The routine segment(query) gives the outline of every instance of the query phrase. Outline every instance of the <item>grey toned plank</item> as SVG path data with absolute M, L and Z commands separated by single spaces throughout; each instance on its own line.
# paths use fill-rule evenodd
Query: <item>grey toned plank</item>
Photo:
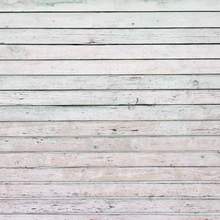
M 133 153 L 90 153 L 69 153 L 65 152 L 55 153 L 38 153 L 8 153 L 0 154 L 0 168 L 38 168 L 42 167 L 55 168 L 63 167 L 67 168 L 78 167 L 154 167 L 158 166 L 163 167 L 187 167 L 191 166 L 196 167 L 205 167 L 216 166 L 220 167 L 220 153 L 216 152 L 208 153 L 183 152 L 179 153 L 161 153 L 163 152 L 155 153 Z
M 0 107 L 0 121 L 54 121 L 93 120 L 98 120 L 96 121 L 105 120 L 109 121 L 112 120 L 153 120 L 157 121 L 162 120 L 220 120 L 220 105 L 208 105 L 180 106 L 182 105 L 174 106 L 173 105 L 167 106 L 163 106 L 137 106 L 133 107 L 125 106 L 111 106 L 109 107 L 95 106 L 86 107 L 68 106 L 14 106 Z
M 26 0 L 13 0 L 15 1 L 2 0 L 0 4 L 1 11 L 194 11 L 216 11 L 220 10 L 219 0 L 200 0 L 199 3 L 195 0 L 183 0 L 177 1 L 173 0 L 167 1 L 159 1 L 161 0 L 150 1 L 136 0 L 135 2 L 131 0 L 117 0 L 116 2 L 112 1 L 104 0 L 70 0 L 66 1 L 56 0 L 46 0 L 42 1 Z
M 168 89 L 220 89 L 220 76 L 216 75 L 177 75 L 179 76 L 171 75 L 116 75 L 105 75 L 87 76 L 89 75 L 81 76 L 65 76 L 59 75 L 61 76 L 0 76 L 0 90 L 63 90 L 74 89 L 78 90 L 89 89 L 96 89 L 94 90 L 103 89 Z
M 13 59 L 17 60 L 22 59 L 47 59 L 51 60 L 56 59 L 119 59 L 211 59 L 216 58 L 220 59 L 220 45 L 154 45 L 101 45 L 97 46 L 69 45 L 0 45 L 0 60 L 9 60 Z
M 220 121 L 88 121 L 77 121 L 73 122 L 0 122 L 0 136 L 43 136 L 127 136 L 146 135 L 148 136 L 163 135 L 167 136 L 172 135 L 193 135 L 220 135 Z
M 38 13 L 9 13 L 11 14 L 3 13 L 0 14 L 0 28 L 68 28 L 153 28 L 164 27 L 162 28 L 171 27 L 220 27 L 220 12 L 180 12 L 165 13 L 161 12 L 143 13 L 122 13 L 117 13 L 40 13 L 40 17 Z
M 187 183 L 137 183 L 133 182 L 125 183 L 61 183 L 52 183 L 48 184 L 40 183 L 30 183 L 4 183 L 0 184 L 0 195 L 1 199 L 6 198 L 30 198 L 59 199 L 83 197 L 113 197 L 117 198 L 122 197 L 122 198 L 131 197 L 149 197 L 153 198 L 156 197 L 177 198 L 181 199 L 186 198 L 198 198 L 202 199 L 213 198 L 220 198 L 220 184 L 205 184 L 193 183 L 195 184 Z
M 220 74 L 220 64 L 219 60 L 90 60 L 60 61 L 54 60 L 52 61 L 0 61 L 0 74 L 9 75 L 49 75 L 58 74 L 63 75 L 68 74 L 72 75 L 91 74 L 99 74 L 97 75 L 106 74 L 163 74 Z
M 195 90 L 175 90 L 166 90 L 168 91 L 163 90 L 159 91 L 145 90 L 139 91 L 135 90 L 125 91 L 119 90 L 111 91 L 103 90 L 101 91 L 90 90 L 86 91 L 0 91 L 0 105 L 13 105 L 11 106 L 20 105 L 145 105 L 168 104 L 220 104 L 220 90 L 203 90 L 199 91 Z
M 80 44 L 78 45 L 85 44 L 97 45 L 102 44 L 179 44 L 220 43 L 220 29 L 119 29 L 82 29 L 84 30 L 76 29 L 0 29 L 0 43 L 3 44 Z
M 28 169 L 4 168 L 0 169 L 0 181 L 8 182 L 15 181 L 29 182 L 32 181 L 45 181 L 49 182 L 56 181 L 60 182 L 61 181 L 70 182 L 68 181 L 97 182 L 104 181 L 108 182 L 117 181 L 115 182 L 132 181 L 138 182 L 145 181 L 178 181 L 176 182 L 184 181 L 213 181 L 220 182 L 220 167 L 174 167 L 176 168 L 168 167 L 145 167 L 137 168 L 133 167 L 125 168 L 114 168 L 110 167 L 106 168 L 89 168 L 70 168 L 36 169 Z
M 215 136 L 213 137 L 200 136 L 192 137 L 162 137 L 159 136 L 155 137 L 89 137 L 85 138 L 63 137 L 0 137 L 0 152 L 53 152 L 51 151 L 60 152 L 127 152 L 185 152 L 183 151 L 190 152 L 195 151 L 199 152 L 214 151 L 218 151 L 220 144 L 220 137 Z

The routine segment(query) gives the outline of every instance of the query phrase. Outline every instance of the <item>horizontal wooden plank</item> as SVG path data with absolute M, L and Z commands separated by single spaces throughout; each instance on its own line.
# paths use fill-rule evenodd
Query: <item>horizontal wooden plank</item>
M 82 76 L 61 76 L 63 75 L 55 76 L 0 76 L 0 90 L 63 90 L 74 89 L 78 90 L 89 89 L 96 89 L 94 90 L 103 89 L 220 89 L 220 75 L 162 75 L 102 75 L 90 76 L 86 75 Z
M 22 0 L 16 0 L 10 1 L 6 0 L 2 0 L 0 4 L 1 11 L 181 11 L 179 10 L 186 11 L 193 11 L 191 10 L 200 11 L 216 11 L 220 10 L 220 5 L 218 0 L 200 0 L 199 3 L 195 0 L 183 0 L 177 1 L 173 0 L 167 1 L 159 1 L 161 0 L 150 1 L 136 0 L 135 2 L 131 0 L 117 0 L 116 2 L 112 1 L 104 0 L 68 0 L 64 1 L 58 0 L 48 0 L 40 1 L 28 0 L 30 1 Z
M 220 121 L 88 121 L 77 121 L 73 122 L 0 122 L 0 136 L 131 136 L 142 135 L 151 136 L 162 135 L 166 136 L 173 135 L 173 136 L 178 135 L 220 135 Z
M 48 214 L 59 213 L 63 214 L 86 213 L 121 213 L 125 214 L 132 213 L 136 214 L 141 213 L 149 214 L 158 213 L 158 214 L 171 213 L 181 214 L 191 213 L 191 214 L 200 212 L 203 213 L 220 213 L 219 200 L 199 200 L 201 201 L 193 200 L 154 200 L 140 199 L 136 200 L 132 199 L 125 199 L 121 200 L 111 199 L 86 199 L 64 200 L 39 200 L 41 199 L 33 200 L 14 200 L 0 200 L 0 210 L 2 214 L 8 213 L 15 214 L 22 213 L 31 214 Z
M 0 75 L 24 75 L 22 74 L 30 75 L 49 75 L 58 74 L 62 75 L 67 74 L 73 75 L 80 74 L 122 74 L 220 74 L 220 64 L 219 60 L 91 60 L 59 61 L 55 60 L 51 61 L 0 61 Z
M 114 29 L 82 29 L 84 30 L 76 29 L 0 29 L 0 43 L 3 44 L 90 44 L 94 45 L 105 44 L 177 44 L 220 43 L 220 29 L 120 29 L 122 30 Z
M 162 137 L 158 136 L 156 137 L 97 137 L 87 138 L 83 137 L 79 138 L 69 137 L 0 137 L 0 152 L 49 152 L 54 151 L 58 152 L 62 151 L 67 152 L 159 152 L 157 151 L 168 152 L 199 151 L 199 152 L 214 151 L 218 151 L 220 144 L 220 137 L 215 136 L 213 137 L 200 136 L 192 137 Z
M 203 199 L 212 198 L 220 198 L 220 184 L 193 184 L 171 183 L 173 184 L 165 183 L 137 183 L 133 182 L 125 183 L 65 183 L 53 183 L 49 184 L 37 183 L 14 183 L 0 184 L 0 198 L 42 198 L 46 199 L 51 198 L 59 198 L 59 199 L 83 197 L 140 197 L 151 197 L 182 198 L 199 198 Z
M 71 220 L 75 219 L 80 220 L 86 220 L 90 219 L 101 220 L 137 220 L 135 219 L 142 220 L 146 220 L 146 218 L 148 218 L 152 220 L 219 220 L 220 218 L 216 213 L 216 215 L 212 214 L 211 215 L 202 213 L 204 214 L 200 215 L 188 215 L 190 214 L 184 215 L 173 215 L 175 214 L 169 215 L 152 215 L 146 214 L 148 215 L 141 214 L 125 215 L 127 214 L 121 215 L 115 214 L 108 214 L 110 215 L 105 214 L 99 215 L 101 214 L 93 215 L 75 215 L 77 214 L 71 215 L 42 215 L 20 215 L 22 214 L 16 215 L 17 214 L 9 215 L 1 215 L 0 217 L 5 220 L 55 220 L 53 219 L 60 220 Z
M 161 12 L 135 13 L 122 13 L 117 13 L 40 13 L 0 13 L 0 28 L 67 28 L 153 28 L 182 27 L 220 27 L 220 12 L 177 12 L 165 13 Z
M 156 153 L 133 153 L 90 153 L 69 153 L 65 152 L 55 153 L 38 153 L 8 153 L 0 154 L 0 168 L 39 168 L 43 167 L 52 168 L 58 168 L 63 167 L 67 168 L 78 167 L 158 167 L 156 166 L 165 167 L 187 167 L 191 166 L 195 167 L 204 166 L 202 167 L 216 166 L 220 167 L 220 153 L 204 153 L 206 152 L 198 153 L 193 152 L 167 153 L 169 152 L 163 153 L 162 152 Z
M 70 45 L 0 45 L 0 60 L 8 60 L 13 59 L 17 60 L 22 59 L 47 59 L 51 60 L 56 59 L 211 59 L 216 58 L 220 59 L 220 45 L 110 45 L 88 46 L 76 45 L 78 46 Z
M 98 120 L 96 121 L 105 120 L 157 120 L 155 121 L 162 120 L 220 120 L 220 105 L 190 105 L 184 106 L 180 105 L 176 106 L 172 105 L 164 105 L 162 106 L 137 106 L 133 107 L 125 106 L 92 106 L 88 107 L 66 106 L 14 106 L 0 107 L 0 121 L 55 121 L 82 120 L 80 121 L 89 120 Z
M 182 90 L 184 91 L 176 90 L 177 91 L 169 90 L 154 91 L 146 90 L 138 91 L 133 90 L 127 91 L 118 90 L 112 91 L 103 90 L 101 91 L 90 90 L 86 91 L 0 91 L 0 105 L 13 105 L 11 106 L 20 105 L 144 105 L 167 104 L 220 104 L 220 90 L 200 90 L 202 91 L 194 90 Z
M 0 169 L 0 181 L 8 182 L 15 181 L 29 182 L 32 181 L 45 181 L 49 182 L 54 181 L 66 181 L 64 182 L 73 181 L 80 181 L 87 182 L 94 181 L 92 182 L 108 181 L 112 182 L 113 181 L 119 182 L 124 181 L 176 181 L 220 181 L 220 167 L 195 167 L 174 167 L 176 168 L 168 167 L 157 167 L 125 168 L 114 168 L 110 167 L 106 168 L 93 168 L 69 168 L 37 169 L 25 169 L 6 168 Z

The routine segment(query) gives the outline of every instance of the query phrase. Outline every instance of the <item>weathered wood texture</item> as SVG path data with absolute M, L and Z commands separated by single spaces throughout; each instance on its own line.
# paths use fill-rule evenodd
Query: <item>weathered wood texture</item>
M 220 10 L 220 5 L 218 0 L 199 0 L 199 4 L 197 0 L 181 0 L 177 1 L 173 0 L 166 1 L 156 0 L 152 1 L 136 0 L 119 0 L 115 1 L 103 0 L 70 0 L 66 1 L 58 0 L 16 0 L 10 1 L 6 0 L 2 0 L 0 5 L 1 11 L 63 11 L 216 11 Z
M 43 136 L 61 136 L 59 137 L 68 136 L 134 136 L 143 135 L 152 136 L 156 136 L 158 135 L 163 136 L 168 136 L 172 135 L 176 136 L 181 135 L 181 136 L 186 135 L 220 135 L 220 121 L 72 121 L 64 122 L 0 122 L 0 136 Z
M 205 29 L 187 29 L 182 29 L 4 29 L 0 29 L 0 43 L 3 44 L 75 44 L 79 45 L 84 44 L 96 45 L 103 44 L 183 44 L 220 43 L 220 29 L 213 29 L 209 28 Z
M 0 0 L 0 220 L 146 220 L 220 220 L 220 2 L 216 0 L 116 0 Z
M 140 13 L 136 12 L 130 13 L 121 12 L 115 13 L 92 13 L 88 12 L 88 13 L 24 13 L 0 13 L 0 28 L 172 28 L 183 27 L 198 28 L 203 27 L 220 28 L 220 12 L 172 12 L 168 13 L 160 12 L 154 12 Z
M 105 90 L 99 91 L 94 90 L 82 91 L 77 90 L 75 91 L 0 91 L 0 105 L 13 105 L 11 106 L 20 105 L 60 105 L 64 106 L 73 105 L 128 105 L 157 105 L 170 104 L 174 105 L 181 104 L 220 104 L 220 90 L 200 90 L 202 91 L 194 90 L 166 90 L 156 91 L 148 90 L 150 91 L 143 90 L 139 91 L 135 90 L 121 90 L 109 91 Z
M 75 60 L 88 59 L 92 60 L 95 59 L 220 59 L 220 45 L 156 45 L 108 45 L 90 46 L 80 45 L 76 46 L 72 45 L 0 45 L 0 60 L 25 60 L 23 59 L 32 60 L 40 60 L 44 59 L 49 60 L 60 59 L 67 60 L 71 59 Z
M 68 106 L 64 107 L 56 106 L 27 106 L 23 107 L 17 106 L 5 106 L 0 108 L 1 121 L 66 121 L 81 120 L 79 121 L 88 120 L 154 120 L 158 121 L 161 120 L 218 120 L 220 117 L 220 105 L 190 105 L 184 106 L 164 105 L 162 106 L 137 106 L 133 107 L 121 106 L 102 107 L 104 106 L 80 107 L 76 107 Z
M 124 75 L 128 74 L 153 75 L 164 74 L 162 75 L 172 74 L 176 75 L 185 74 L 189 75 L 194 74 L 220 74 L 220 64 L 219 60 L 70 60 L 66 61 L 62 60 L 54 60 L 32 61 L 31 60 L 25 61 L 10 61 L 6 60 L 2 61 L 0 59 L 0 75 L 67 75 L 81 75 L 85 74 L 89 75 L 98 74 L 96 75 L 111 74 L 113 75 L 118 74 Z
M 16 214 L 10 215 L 2 215 L 2 219 L 7 220 L 55 220 L 53 219 L 62 220 L 73 220 L 71 219 L 84 220 L 92 219 L 99 220 L 135 220 L 137 219 L 142 220 L 146 220 L 146 218 L 148 218 L 152 220 L 219 220 L 220 218 L 217 214 L 214 214 L 210 215 L 206 213 L 202 214 L 204 215 L 197 215 L 197 216 L 190 214 L 185 215 L 187 216 L 183 216 L 176 214 L 170 214 L 172 215 L 166 214 L 167 215 L 161 214 L 152 215 L 150 214 L 134 214 L 130 215 L 126 214 L 95 214 L 79 215 L 75 214 L 73 215 L 38 215 L 34 214 L 28 215 L 21 214 L 17 215 Z
M 133 89 L 140 90 L 155 89 L 159 90 L 164 89 L 176 89 L 180 90 L 191 89 L 216 89 L 220 88 L 220 75 L 189 75 L 191 76 L 183 75 L 176 76 L 174 75 L 108 75 L 102 75 L 90 76 L 86 75 L 82 76 L 61 76 L 63 75 L 55 76 L 0 76 L 0 90 L 89 90 L 112 90 L 116 89 L 123 90 Z
M 163 137 L 159 136 L 151 137 L 147 137 L 141 136 L 143 137 L 0 137 L 0 151 L 3 152 L 205 152 L 218 151 L 220 143 L 220 137 L 216 136 L 193 136 L 177 137 L 173 136 Z

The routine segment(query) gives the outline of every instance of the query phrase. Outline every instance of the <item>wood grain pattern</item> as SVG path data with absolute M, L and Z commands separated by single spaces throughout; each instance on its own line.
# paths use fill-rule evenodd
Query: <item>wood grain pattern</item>
M 129 90 L 125 91 L 121 90 L 110 91 L 104 90 L 100 91 L 92 90 L 84 91 L 78 90 L 76 91 L 0 91 L 0 105 L 2 106 L 9 105 L 7 106 L 28 105 L 60 105 L 64 106 L 73 105 L 81 105 L 79 106 L 87 105 L 128 105 L 131 107 L 135 105 L 147 105 L 176 104 L 220 104 L 220 90 L 175 90 L 177 91 L 169 90 L 165 91 L 165 90 L 158 91 L 146 90 Z
M 102 0 L 70 0 L 66 1 L 56 0 L 46 0 L 42 1 L 40 0 L 36 1 L 32 0 L 16 0 L 10 1 L 6 0 L 2 0 L 0 5 L 1 11 L 216 11 L 220 10 L 220 5 L 218 0 L 200 0 L 198 5 L 198 0 L 184 0 L 174 1 L 176 0 L 162 1 L 158 0 L 150 1 L 136 0 L 135 2 L 131 0 L 125 0 L 127 1 L 121 0 L 114 1 Z
M 220 137 L 216 136 L 196 136 L 174 137 L 176 136 L 164 137 L 159 136 L 151 137 L 145 137 L 140 137 L 0 137 L 0 152 L 159 152 L 194 152 L 205 152 L 218 151 L 220 144 Z
M 211 181 L 220 182 L 220 167 L 165 167 L 142 167 L 138 168 L 134 167 L 112 168 L 113 167 L 101 168 L 84 167 L 82 168 L 46 168 L 34 169 L 22 168 L 18 169 L 14 168 L 4 168 L 0 169 L 0 181 L 9 182 L 14 181 L 31 182 L 39 182 L 43 181 L 54 182 L 54 181 L 58 182 L 62 181 L 69 182 L 67 181 L 75 182 L 73 181 L 92 182 L 104 182 L 102 181 L 111 182 L 119 182 L 142 181 L 175 181 L 180 182 L 193 181 L 205 181 L 203 182 Z
M 70 215 L 22 215 L 18 215 L 12 214 L 14 215 L 4 215 L 0 216 L 1 217 L 5 220 L 52 220 L 55 218 L 58 220 L 73 220 L 71 219 L 84 220 L 92 219 L 99 220 L 136 220 L 134 219 L 144 220 L 147 218 L 149 218 L 153 220 L 218 220 L 220 219 L 218 215 L 214 215 L 214 214 L 211 215 L 205 214 L 197 216 L 193 215 L 194 214 L 180 215 L 175 214 L 169 215 L 162 215 L 156 214 L 158 215 L 154 215 L 146 214 L 148 215 L 140 214 L 127 215 L 125 214 L 108 214 L 110 215 L 106 214 L 99 215 L 101 214 L 91 215 L 93 214 L 87 215 L 89 214 L 81 215 L 83 214 L 77 215 L 78 214 Z
M 133 107 L 121 106 L 116 107 L 116 106 L 107 107 L 95 106 L 89 107 L 51 106 L 38 106 L 40 107 L 32 106 L 23 106 L 25 107 L 16 106 L 0 107 L 1 121 L 71 121 L 78 120 L 82 121 L 89 120 L 109 120 L 157 120 L 155 121 L 163 120 L 218 120 L 220 117 L 220 105 L 201 105 L 191 106 L 187 106 L 137 106 Z
M 0 5 L 0 220 L 139 220 L 220 220 L 220 54 L 220 4 L 218 0 L 116 0 L 1 0 Z
M 147 59 L 216 59 L 220 59 L 220 45 L 197 45 L 196 47 L 192 45 L 126 45 L 84 46 L 80 45 L 76 46 L 70 45 L 0 45 L 0 59 L 3 60 L 36 59 L 46 59 L 50 60 L 57 59 L 74 59 L 78 60 L 85 59 Z
M 220 75 L 180 75 L 176 76 L 170 75 L 108 75 L 100 75 L 90 76 L 86 75 L 82 76 L 61 76 L 63 75 L 55 76 L 0 76 L 0 90 L 84 90 L 88 89 L 92 90 L 105 89 L 117 89 L 121 90 L 136 89 L 176 89 L 180 90 L 189 89 L 216 89 L 220 88 Z
M 25 137 L 32 136 L 75 136 L 75 137 L 82 136 L 135 136 L 140 135 L 153 136 L 162 135 L 167 136 L 174 135 L 172 136 L 193 135 L 216 135 L 216 136 L 220 135 L 220 121 L 74 121 L 72 122 L 0 122 L 0 136 L 27 136 Z
M 158 152 L 160 153 L 133 153 L 90 153 L 68 153 L 66 152 L 62 153 L 55 152 L 57 153 L 38 153 L 16 153 L 0 154 L 0 168 L 43 168 L 47 167 L 51 168 L 58 167 L 71 167 L 69 168 L 78 167 L 150 167 L 186 167 L 190 166 L 197 167 L 210 167 L 215 166 L 220 168 L 220 153 L 204 153 L 206 152 L 200 153 L 192 152 L 171 153 L 165 152 L 167 153 Z
M 0 183 L 0 197 L 5 199 L 18 198 L 30 198 L 63 199 L 67 198 L 71 199 L 75 199 L 79 197 L 90 198 L 88 197 L 107 198 L 105 197 L 114 198 L 129 198 L 162 198 L 167 197 L 165 198 L 196 199 L 216 199 L 220 198 L 220 183 L 193 183 L 195 184 L 187 183 L 151 183 L 124 182 L 118 183 L 114 182 L 108 183 L 109 182 L 85 183 L 76 183 L 66 182 L 46 183 L 34 182 L 18 183 L 8 182 L 6 183 Z
M 220 64 L 219 60 L 72 60 L 70 61 L 58 60 L 30 61 L 32 60 L 24 61 L 10 61 L 6 60 L 2 61 L 0 59 L 0 75 L 63 75 L 68 74 L 73 75 L 77 75 L 88 74 L 86 75 L 94 74 L 98 75 L 109 74 L 115 75 L 116 74 L 126 75 L 127 74 L 155 75 L 162 74 L 173 74 L 177 75 L 184 74 L 202 74 L 213 74 L 220 75 Z
M 112 199 L 91 199 L 87 200 L 83 199 L 67 200 L 69 199 L 63 200 L 11 200 L 6 201 L 4 200 L 0 200 L 0 210 L 3 214 L 6 213 L 12 214 L 15 213 L 24 213 L 41 214 L 48 213 L 46 214 L 57 213 L 65 214 L 82 213 L 93 213 L 104 213 L 108 214 L 110 213 L 135 214 L 140 213 L 151 214 L 156 213 L 161 214 L 168 213 L 166 214 L 177 213 L 190 213 L 192 214 L 196 212 L 208 213 L 212 214 L 213 213 L 219 212 L 219 200 L 201 200 L 199 204 L 196 200 L 155 200 L 137 199 L 139 200 L 127 199 L 120 200 Z M 88 212 L 88 210 L 92 210 Z
M 220 29 L 214 29 L 208 28 L 206 29 L 80 29 L 13 29 L 0 29 L 0 43 L 3 44 L 75 44 L 79 45 L 84 44 L 96 45 L 103 44 L 183 44 L 220 43 Z
M 0 28 L 162 28 L 191 27 L 195 28 L 204 27 L 220 27 L 220 12 L 166 12 L 168 13 L 158 12 L 140 13 L 136 12 L 132 13 L 90 13 L 92 12 L 84 13 L 64 13 L 40 13 L 40 17 L 38 13 L 0 13 Z

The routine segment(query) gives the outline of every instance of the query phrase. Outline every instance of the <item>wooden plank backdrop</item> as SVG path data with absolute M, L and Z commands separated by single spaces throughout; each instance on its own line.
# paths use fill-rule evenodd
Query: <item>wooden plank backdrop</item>
M 219 0 L 54 0 L 0 0 L 0 220 L 171 220 L 220 220 L 220 4 Z

